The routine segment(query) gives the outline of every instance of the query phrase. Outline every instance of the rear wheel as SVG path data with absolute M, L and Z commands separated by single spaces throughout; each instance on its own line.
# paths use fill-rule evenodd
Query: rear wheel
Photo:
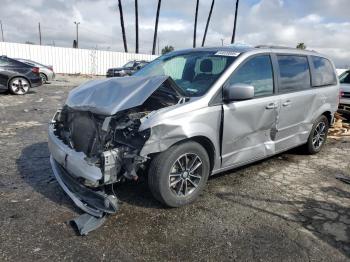
M 30 87 L 30 84 L 28 80 L 22 77 L 16 77 L 12 79 L 11 79 L 9 83 L 9 90 L 12 94 L 19 95 L 23 95 L 27 93 Z
M 210 168 L 208 155 L 205 149 L 199 144 L 195 142 L 186 142 L 171 147 L 167 150 L 159 154 L 152 160 L 149 171 L 148 180 L 150 189 L 155 198 L 166 205 L 172 207 L 179 207 L 193 202 L 199 195 L 205 186 L 209 175 L 209 170 Z
M 42 81 L 43 84 L 47 82 L 48 80 L 46 75 L 42 73 L 40 73 L 40 77 Z
M 308 141 L 305 145 L 305 149 L 307 153 L 311 154 L 315 154 L 321 151 L 326 141 L 329 127 L 329 123 L 327 117 L 323 115 L 322 115 L 315 121 L 313 127 L 309 136 Z

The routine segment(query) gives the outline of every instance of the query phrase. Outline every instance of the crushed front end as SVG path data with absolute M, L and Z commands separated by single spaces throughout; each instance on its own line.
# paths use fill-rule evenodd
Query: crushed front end
M 106 213 L 115 213 L 118 208 L 117 198 L 114 194 L 113 184 L 126 179 L 138 180 L 138 173 L 147 165 L 148 156 L 140 156 L 140 152 L 150 136 L 150 130 L 139 130 L 142 121 L 146 119 L 151 113 L 165 107 L 175 105 L 181 101 L 181 96 L 171 88 L 172 82 L 166 78 L 156 79 L 142 79 L 130 77 L 130 84 L 124 80 L 110 80 L 98 82 L 94 85 L 90 83 L 75 90 L 69 96 L 65 106 L 56 113 L 49 126 L 48 142 L 51 155 L 51 165 L 55 176 L 60 185 L 76 205 L 92 216 L 101 217 Z M 145 89 L 149 90 L 146 94 L 138 87 L 137 82 L 142 82 Z M 137 96 L 131 100 L 130 93 Z M 110 96 L 117 97 L 114 103 Z M 125 100 L 121 97 L 125 92 Z M 110 107 L 104 107 L 106 103 Z
M 66 106 L 62 110 L 57 112 L 49 127 L 49 147 L 51 154 L 51 162 L 56 178 L 62 187 L 78 206 L 88 213 L 96 216 L 101 214 L 97 210 L 109 213 L 114 213 L 117 209 L 116 198 L 112 195 L 106 194 L 104 189 L 106 185 L 112 184 L 120 181 L 124 178 L 137 180 L 137 172 L 141 165 L 148 160 L 137 155 L 150 134 L 148 131 L 138 132 L 140 120 L 148 112 L 136 112 L 130 110 L 108 117 L 94 114 L 90 112 L 73 110 Z

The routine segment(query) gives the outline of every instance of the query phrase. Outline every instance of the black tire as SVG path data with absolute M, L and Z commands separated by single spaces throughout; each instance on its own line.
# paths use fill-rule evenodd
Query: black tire
M 11 93 L 15 95 L 22 95 L 26 94 L 29 91 L 30 87 L 30 83 L 26 78 L 22 77 L 14 77 L 9 81 L 8 88 L 10 92 Z
M 155 198 L 162 203 L 170 207 L 178 207 L 183 206 L 195 201 L 205 186 L 209 175 L 210 167 L 209 158 L 205 149 L 199 144 L 195 142 L 190 141 L 178 144 L 171 147 L 167 150 L 158 154 L 151 162 L 148 174 L 148 181 L 150 190 Z M 185 165 L 186 159 L 188 160 L 186 166 L 186 171 L 181 172 L 180 169 L 183 163 L 183 170 Z M 177 176 L 177 173 L 181 173 L 181 176 Z M 172 183 L 176 183 L 175 185 L 171 186 Z M 177 172 L 170 173 L 175 170 Z M 190 172 L 192 166 L 192 171 Z
M 42 80 L 42 84 L 48 83 L 47 82 L 48 80 L 46 75 L 42 73 L 40 73 L 40 77 Z
M 329 122 L 326 116 L 322 115 L 317 119 L 314 123 L 307 142 L 304 146 L 304 150 L 309 154 L 315 154 L 321 151 L 326 142 L 329 126 Z M 315 136 L 316 138 L 318 132 L 322 129 L 319 128 L 321 127 L 324 126 L 324 135 L 320 136 L 317 137 L 322 138 L 322 139 L 321 143 L 317 144 L 317 141 L 315 144 Z

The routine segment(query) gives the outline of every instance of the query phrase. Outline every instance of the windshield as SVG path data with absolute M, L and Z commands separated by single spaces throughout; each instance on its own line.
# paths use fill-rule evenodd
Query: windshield
M 133 67 L 134 63 L 134 61 L 131 61 L 127 63 L 122 67 Z
M 152 76 L 165 75 L 170 76 L 183 91 L 189 96 L 200 96 L 207 92 L 213 84 L 235 59 L 236 57 L 233 56 L 221 55 L 226 53 L 214 51 L 199 51 L 195 52 L 178 54 L 180 53 L 171 53 L 160 57 L 144 67 L 133 75 L 136 76 Z

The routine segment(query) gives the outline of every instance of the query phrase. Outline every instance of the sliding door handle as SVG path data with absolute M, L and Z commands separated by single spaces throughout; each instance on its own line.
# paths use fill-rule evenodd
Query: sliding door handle
M 276 109 L 278 107 L 276 103 L 271 103 L 267 105 L 266 108 L 267 109 Z

